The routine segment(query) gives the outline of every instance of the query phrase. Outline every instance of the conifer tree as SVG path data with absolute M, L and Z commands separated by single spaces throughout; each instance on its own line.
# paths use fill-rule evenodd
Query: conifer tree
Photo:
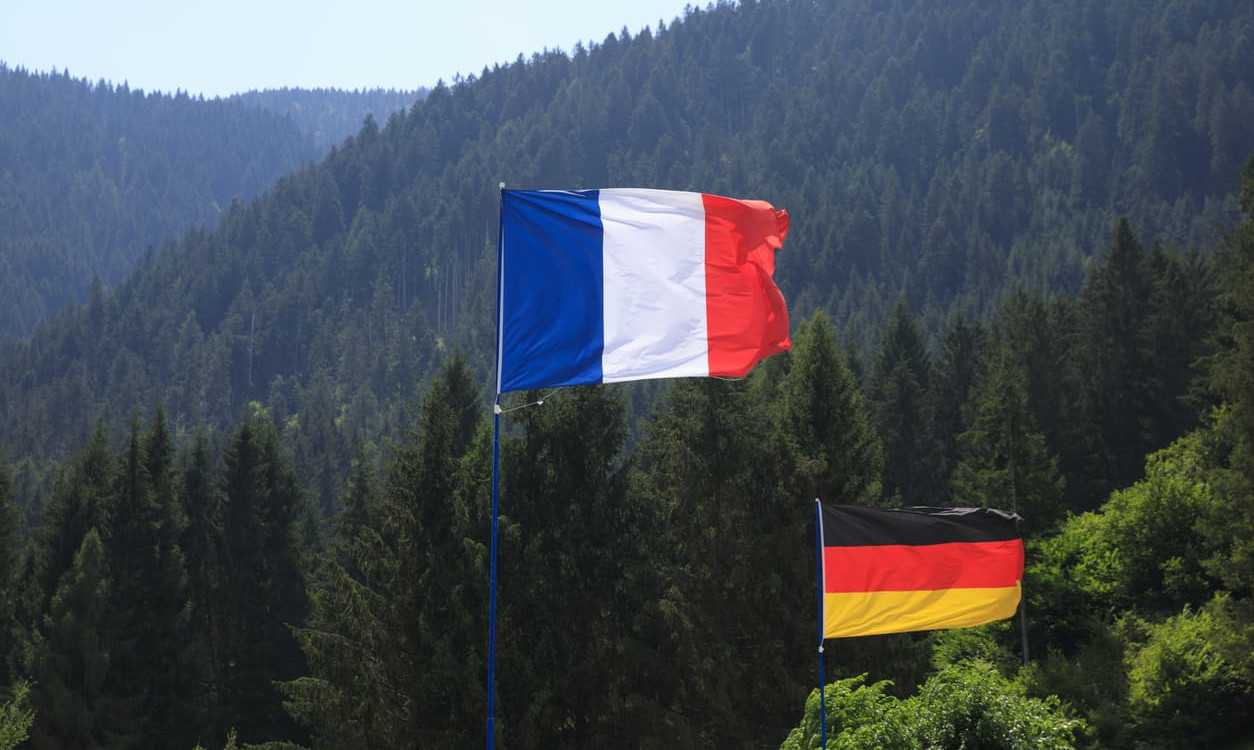
M 1194 252 L 1186 253 L 1164 250 L 1157 242 L 1147 257 L 1147 267 L 1151 281 L 1150 311 L 1141 336 L 1149 378 L 1149 449 L 1162 449 L 1198 424 L 1198 401 L 1195 397 L 1200 388 L 1193 383 L 1203 375 L 1199 363 L 1208 353 L 1215 323 L 1215 295 L 1212 259 Z
M 109 736 L 107 728 L 96 719 L 108 666 L 107 634 L 102 632 L 109 584 L 107 556 L 101 541 L 101 529 L 106 527 L 115 487 L 115 465 L 102 424 L 98 424 L 93 436 L 59 480 L 48 502 L 41 510 L 42 523 L 28 550 L 24 565 L 14 662 L 18 672 L 32 677 L 31 704 L 42 719 L 31 736 L 36 747 L 89 746 Z
M 283 711 L 275 680 L 290 680 L 305 672 L 305 659 L 289 628 L 305 625 L 308 601 L 305 587 L 308 561 L 302 532 L 309 509 L 288 457 L 281 449 L 274 428 L 262 414 L 254 414 L 241 424 L 224 452 L 221 486 L 223 496 L 221 610 L 220 614 L 224 652 L 216 689 L 222 713 L 220 731 L 233 726 L 245 737 L 261 739 L 297 739 L 301 735 Z
M 501 548 L 498 635 L 501 681 L 498 687 L 502 716 L 511 741 L 532 748 L 582 747 L 610 743 L 624 730 L 622 723 L 625 663 L 615 658 L 630 634 L 630 622 L 640 606 L 623 588 L 639 532 L 631 527 L 620 455 L 627 435 L 624 399 L 610 388 L 597 386 L 569 390 L 511 414 L 511 422 L 522 430 L 502 447 L 503 538 Z
M 310 626 L 296 631 L 311 668 L 311 676 L 284 684 L 289 712 L 311 731 L 319 747 L 333 748 L 422 746 L 436 748 L 462 748 L 483 730 L 482 678 L 477 654 L 483 635 L 465 601 L 470 567 L 455 514 L 455 494 L 462 480 L 458 466 L 468 438 L 461 426 L 473 421 L 480 403 L 457 397 L 471 377 L 463 359 L 456 358 L 448 363 L 424 398 L 417 427 L 397 452 L 383 486 L 377 488 L 366 461 L 359 455 L 332 558 L 314 597 L 314 614 Z
M 102 688 L 111 665 L 111 657 L 103 634 L 106 624 L 109 590 L 107 555 L 97 529 L 93 527 L 86 532 L 71 564 L 58 582 L 31 641 L 27 669 L 38 688 L 31 698 L 38 719 L 32 729 L 31 744 L 37 750 L 77 750 L 113 746 L 117 739 L 104 727 L 109 717 Z
M 1203 522 L 1219 551 L 1210 562 L 1212 572 L 1232 590 L 1246 597 L 1254 590 L 1254 468 L 1254 159 L 1253 155 L 1247 162 L 1241 176 L 1239 201 L 1244 216 L 1220 255 L 1218 275 L 1220 324 L 1217 330 L 1215 353 L 1209 362 L 1208 383 L 1210 390 L 1226 404 L 1227 413 L 1221 424 L 1222 438 L 1232 447 L 1226 464 L 1217 471 L 1216 486 L 1220 500 L 1213 514 Z M 1247 624 L 1254 623 L 1254 614 L 1246 611 Z
M 373 469 L 376 451 L 373 444 L 366 443 L 358 448 L 351 462 L 348 485 L 339 503 L 340 510 L 335 518 L 332 544 L 334 555 L 342 559 L 347 559 L 348 550 L 361 530 L 369 526 L 378 513 L 378 480 Z
M 670 710 L 655 725 L 658 746 L 752 747 L 781 735 L 786 705 L 801 700 L 812 662 L 801 643 L 812 642 L 815 619 L 812 561 L 804 540 L 813 538 L 814 500 L 789 488 L 790 443 L 779 430 L 778 404 L 755 402 L 750 382 L 696 379 L 675 382 L 668 407 L 659 414 L 643 447 L 642 475 L 638 489 L 640 506 L 656 513 L 655 532 L 639 540 L 649 552 L 646 558 L 663 573 L 654 629 L 660 666 L 670 678 L 653 685 L 655 699 Z
M 6 463 L 0 458 L 0 691 L 6 691 L 13 675 L 10 671 L 10 660 L 13 654 L 16 600 L 16 572 L 21 550 L 20 517 L 11 497 L 11 481 Z
M 1018 287 L 1004 302 L 994 322 L 995 334 L 1013 361 L 1012 368 L 1024 374 L 1026 381 L 1028 407 L 1045 439 L 1049 454 L 1058 457 L 1060 471 L 1067 480 L 1065 490 L 1068 504 L 1077 507 L 1090 507 L 1093 500 L 1082 494 L 1091 461 L 1087 446 L 1092 441 L 1084 435 L 1088 428 L 1082 416 L 1082 393 L 1087 375 L 1086 367 L 1074 353 L 1080 349 L 1076 305 L 1073 299 L 1057 299 L 1047 302 L 1042 296 Z M 976 407 L 977 400 L 968 397 L 963 406 Z M 992 349 L 992 356 L 1001 356 L 1001 350 Z
M 798 475 L 807 477 L 807 487 L 801 489 L 802 493 L 830 503 L 863 505 L 878 504 L 880 497 L 880 474 L 883 461 L 878 437 L 867 415 L 864 400 L 844 355 L 837 347 L 834 328 L 820 310 L 794 337 L 790 368 L 781 386 L 785 429 L 796 442 L 798 454 Z
M 115 734 L 160 745 L 181 745 L 190 742 L 176 709 L 188 688 L 180 640 L 184 624 L 186 568 L 179 542 L 183 530 L 174 496 L 170 462 L 171 451 L 162 413 L 158 413 L 148 433 L 142 436 L 134 420 L 122 460 L 104 539 L 110 563 L 110 597 L 107 612 L 107 637 L 113 664 L 103 689 L 111 702 L 110 720 Z
M 1144 326 L 1150 314 L 1151 284 L 1144 251 L 1126 218 L 1120 218 L 1102 264 L 1091 274 L 1080 295 L 1079 337 L 1077 357 L 1081 367 L 1081 405 L 1085 422 L 1080 435 L 1092 459 L 1087 478 L 1090 498 L 1095 501 L 1107 495 L 1113 489 L 1129 485 L 1140 476 L 1151 439 L 1147 416 L 1152 410 L 1148 367 L 1142 341 Z
M 766 407 L 782 417 L 784 437 L 789 441 L 793 477 L 783 480 L 788 492 L 775 515 L 765 517 L 777 523 L 774 535 L 780 543 L 773 554 L 765 544 L 759 552 L 774 559 L 771 570 L 780 580 L 778 612 L 785 608 L 799 616 L 785 620 L 793 638 L 799 639 L 807 624 L 802 614 L 814 611 L 806 597 L 813 597 L 813 558 L 808 554 L 799 554 L 801 541 L 814 532 L 813 497 L 834 504 L 879 505 L 884 501 L 880 489 L 883 461 L 879 439 L 844 353 L 835 344 L 835 330 L 820 311 L 796 335 L 789 368 L 780 388 L 782 399 Z M 917 639 L 907 634 L 859 639 L 857 649 L 841 650 L 841 669 L 872 673 L 906 684 L 917 682 L 921 652 Z
M 1048 454 L 1043 437 L 1028 406 L 1026 375 L 1017 365 L 1015 356 L 1004 343 L 993 351 L 972 395 L 974 416 L 971 427 L 961 435 L 963 456 L 955 471 L 954 484 L 955 501 L 962 506 L 990 507 L 1014 511 L 1024 517 L 1024 532 L 1038 534 L 1050 530 L 1062 515 L 1062 484 L 1054 459 Z
M 936 497 L 943 494 L 938 486 L 939 456 L 932 438 L 932 407 L 927 396 L 931 374 L 931 362 L 917 321 L 908 311 L 903 300 L 899 300 L 892 316 L 884 328 L 873 366 L 869 391 L 872 408 L 883 449 L 884 463 L 882 492 L 889 505 L 928 505 L 936 503 Z
M 187 621 L 183 638 L 183 645 L 193 683 L 188 689 L 188 725 L 197 729 L 196 741 L 202 744 L 216 742 L 227 729 L 222 718 L 221 693 L 226 665 L 229 661 L 225 636 L 225 571 L 223 561 L 222 501 L 215 485 L 214 472 L 205 436 L 197 436 L 187 455 L 182 458 L 178 499 L 186 522 L 179 543 L 185 557 L 187 574 Z
M 975 387 L 979 363 L 985 354 L 987 330 L 980 321 L 970 321 L 960 316 L 951 321 L 944 332 L 941 344 L 941 355 L 936 364 L 934 376 L 931 381 L 930 402 L 935 405 L 934 425 L 934 438 L 939 464 L 938 486 L 943 490 L 932 502 L 937 505 L 953 505 L 952 476 L 960 454 L 960 436 L 969 426 L 973 416 L 969 407 L 971 394 Z
M 45 612 L 58 582 L 71 566 L 88 530 L 104 528 L 114 489 L 114 458 L 102 423 L 98 423 L 90 440 L 56 484 L 47 504 L 41 510 L 41 525 L 30 547 L 30 561 L 26 567 L 31 578 L 23 583 L 22 624 L 28 626 L 37 623 L 40 615 Z

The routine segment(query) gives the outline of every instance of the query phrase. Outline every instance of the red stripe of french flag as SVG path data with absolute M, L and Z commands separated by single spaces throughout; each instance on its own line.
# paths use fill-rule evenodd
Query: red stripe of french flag
M 775 251 L 781 247 L 789 227 L 789 214 L 762 201 L 739 200 L 703 194 L 706 222 L 706 296 L 710 375 L 739 377 L 746 375 L 756 362 L 790 347 L 788 315 L 784 298 L 774 283 Z

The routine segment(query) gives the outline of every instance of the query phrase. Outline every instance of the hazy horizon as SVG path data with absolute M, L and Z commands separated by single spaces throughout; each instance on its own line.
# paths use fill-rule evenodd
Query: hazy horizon
M 629 3 L 593 3 L 577 0 L 539 0 L 525 4 L 488 0 L 472 0 L 428 8 L 389 0 L 361 0 L 356 3 L 225 0 L 212 6 L 162 2 L 158 0 L 121 0 L 109 3 L 69 0 L 63 3 L 24 3 L 8 8 L 9 21 L 0 27 L 0 62 L 34 72 L 68 72 L 72 77 L 157 92 L 223 97 L 252 90 L 288 88 L 384 89 L 413 90 L 481 72 L 483 68 L 548 49 L 574 50 L 576 43 L 598 42 L 626 27 L 632 34 L 682 16 L 688 3 L 680 0 L 639 0 Z

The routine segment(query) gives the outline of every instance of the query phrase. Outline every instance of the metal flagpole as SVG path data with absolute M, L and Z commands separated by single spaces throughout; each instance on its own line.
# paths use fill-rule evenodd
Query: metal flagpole
M 503 194 L 505 183 L 499 182 L 500 198 L 498 213 L 498 312 L 496 393 L 493 406 L 493 455 L 491 496 L 492 500 L 491 519 L 489 621 L 487 687 L 486 748 L 493 750 L 495 737 L 494 707 L 495 685 L 495 633 L 497 593 L 498 528 L 499 512 L 499 478 L 500 448 L 499 441 L 501 406 L 501 317 L 503 309 L 501 297 L 503 293 Z
M 818 663 L 819 685 L 821 743 L 822 750 L 826 750 L 825 690 L 824 651 L 824 578 L 822 512 L 820 499 L 816 498 L 816 530 L 818 609 Z
M 1013 425 L 1013 413 L 1007 415 L 1008 426 L 1009 458 L 1009 476 L 1012 504 L 1012 510 L 1018 517 L 1019 513 L 1017 495 L 1015 471 L 1015 457 Z M 1022 583 L 1020 594 L 1019 616 L 1022 642 L 1022 663 L 1026 666 L 1029 662 L 1029 645 L 1026 621 L 1026 603 L 1022 593 Z M 1020 528 L 1021 518 L 1016 522 L 1016 529 Z
M 495 730 L 494 724 L 495 664 L 495 632 L 497 588 L 498 529 L 499 509 L 499 432 L 501 411 L 498 392 L 493 411 L 493 455 L 490 566 L 489 628 L 488 651 L 487 696 L 487 738 L 486 747 L 490 750 L 494 747 Z

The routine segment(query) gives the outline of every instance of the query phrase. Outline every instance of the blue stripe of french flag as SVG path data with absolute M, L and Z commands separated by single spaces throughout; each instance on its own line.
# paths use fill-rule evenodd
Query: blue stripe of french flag
M 607 189 L 580 191 L 502 191 L 499 281 L 498 393 L 523 389 L 659 378 L 746 374 L 757 362 L 790 347 L 786 305 L 773 280 L 775 250 L 781 247 L 789 225 L 787 213 L 761 201 L 747 201 L 697 193 L 643 189 Z

